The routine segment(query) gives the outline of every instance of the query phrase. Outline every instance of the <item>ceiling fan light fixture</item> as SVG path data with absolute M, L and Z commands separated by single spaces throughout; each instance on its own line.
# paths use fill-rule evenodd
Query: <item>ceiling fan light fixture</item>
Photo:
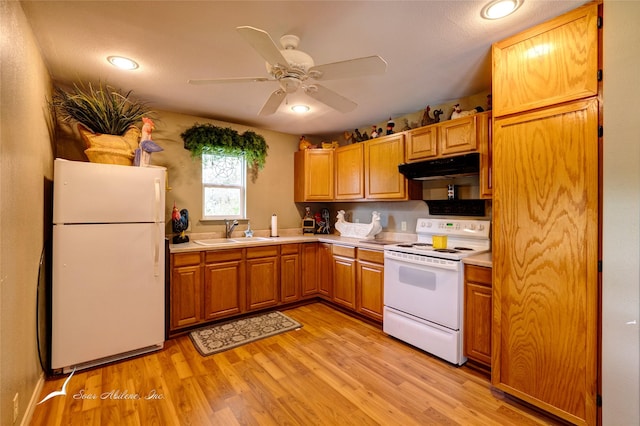
M 507 16 L 511 14 L 517 10 L 522 4 L 525 0 L 494 0 L 489 3 L 485 5 L 481 11 L 481 16 L 486 19 L 493 20 L 502 18 Z
M 297 113 L 305 113 L 309 111 L 310 109 L 310 107 L 306 105 L 300 104 L 296 104 L 298 105 L 293 105 L 291 108 L 291 110 Z
M 107 57 L 109 63 L 120 69 L 127 70 L 133 70 L 139 67 L 138 63 L 129 58 L 118 56 L 111 56 Z

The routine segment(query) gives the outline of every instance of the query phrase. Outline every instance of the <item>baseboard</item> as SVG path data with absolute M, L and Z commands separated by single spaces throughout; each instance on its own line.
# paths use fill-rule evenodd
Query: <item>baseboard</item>
M 30 399 L 26 410 L 20 423 L 21 426 L 26 426 L 30 425 L 34 412 L 36 406 L 40 395 L 44 386 L 45 380 L 45 376 L 44 372 L 40 372 L 40 377 L 35 387 Z

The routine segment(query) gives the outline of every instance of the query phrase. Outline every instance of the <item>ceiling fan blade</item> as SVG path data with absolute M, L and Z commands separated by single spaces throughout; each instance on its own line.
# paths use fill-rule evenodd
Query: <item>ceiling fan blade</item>
M 255 82 L 276 81 L 275 79 L 264 77 L 247 77 L 245 78 L 229 78 L 207 79 L 189 79 L 187 83 L 194 85 L 216 84 L 221 83 L 236 83 Z
M 326 80 L 358 77 L 362 76 L 384 74 L 386 71 L 387 62 L 379 56 L 375 55 L 373 56 L 365 57 L 315 66 L 309 69 L 309 76 L 317 80 Z
M 280 105 L 286 97 L 286 93 L 283 89 L 279 89 L 274 91 L 265 103 L 260 111 L 258 115 L 264 116 L 265 115 L 270 115 L 275 113 Z
M 305 88 L 305 93 L 320 102 L 340 112 L 345 113 L 352 111 L 357 107 L 356 103 L 321 85 L 314 84 Z
M 290 66 L 278 47 L 267 32 L 263 30 L 249 26 L 241 26 L 236 28 L 237 30 L 245 39 L 269 64 L 274 65 L 279 64 L 284 67 Z

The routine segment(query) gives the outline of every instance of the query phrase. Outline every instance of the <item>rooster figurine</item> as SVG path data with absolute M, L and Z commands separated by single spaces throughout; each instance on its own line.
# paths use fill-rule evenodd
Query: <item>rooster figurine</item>
M 174 202 L 172 213 L 172 228 L 174 233 L 179 233 L 179 235 L 175 235 L 172 241 L 174 244 L 185 243 L 189 241 L 189 237 L 185 235 L 185 231 L 188 229 L 189 223 L 189 214 L 187 209 L 178 210 Z

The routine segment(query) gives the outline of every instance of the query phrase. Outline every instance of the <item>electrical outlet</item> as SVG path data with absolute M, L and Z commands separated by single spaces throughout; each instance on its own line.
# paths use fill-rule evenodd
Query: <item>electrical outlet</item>
M 19 395 L 20 394 L 16 393 L 13 398 L 13 422 L 14 424 L 17 420 L 19 412 Z
M 401 229 L 402 231 L 406 231 L 407 229 L 407 225 L 406 221 L 402 221 L 401 224 Z

